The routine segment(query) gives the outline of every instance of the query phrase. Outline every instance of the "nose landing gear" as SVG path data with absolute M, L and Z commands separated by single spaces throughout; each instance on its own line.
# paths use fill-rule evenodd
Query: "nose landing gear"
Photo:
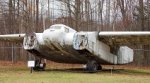
M 45 70 L 46 66 L 46 61 L 45 59 L 43 63 L 41 59 L 36 59 L 35 62 L 35 67 L 33 67 L 33 70 L 38 71 L 42 70 L 43 72 Z

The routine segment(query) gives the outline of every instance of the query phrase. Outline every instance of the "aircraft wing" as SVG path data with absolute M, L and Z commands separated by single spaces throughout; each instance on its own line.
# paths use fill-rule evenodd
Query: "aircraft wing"
M 104 42 L 108 44 L 109 45 L 115 45 L 113 44 L 118 45 L 129 45 L 133 44 L 137 45 L 138 44 L 145 45 L 150 44 L 150 31 L 128 31 L 124 32 L 126 31 L 120 32 L 122 31 L 117 32 L 113 31 L 115 32 L 111 31 L 113 32 L 99 32 L 99 39 Z
M 3 35 L 0 35 L 0 41 L 4 41 L 17 42 L 23 42 L 23 41 L 25 34 L 7 34 Z

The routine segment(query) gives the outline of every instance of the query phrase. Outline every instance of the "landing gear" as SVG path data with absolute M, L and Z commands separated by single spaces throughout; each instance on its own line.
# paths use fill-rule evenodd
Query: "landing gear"
M 103 67 L 96 62 L 97 61 L 92 60 L 88 61 L 88 62 L 86 66 L 86 70 L 89 72 L 97 72 L 97 70 L 101 70 L 102 68 Z
M 44 59 L 43 64 L 41 59 L 36 59 L 35 62 L 35 67 L 33 67 L 33 70 L 38 71 L 42 70 L 43 72 L 45 70 L 46 66 L 46 61 Z
M 102 66 L 98 64 L 98 70 L 102 70 Z

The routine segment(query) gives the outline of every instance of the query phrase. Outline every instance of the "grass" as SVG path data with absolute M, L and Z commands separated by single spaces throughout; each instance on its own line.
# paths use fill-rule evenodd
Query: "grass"
M 140 69 L 119 69 L 113 70 L 113 72 L 111 75 L 110 70 L 106 69 L 103 70 L 96 73 L 88 73 L 81 69 L 47 69 L 46 71 L 36 72 L 30 73 L 29 69 L 24 66 L 15 66 L 11 65 L 13 66 L 0 66 L 0 83 L 150 83 L 150 70 Z

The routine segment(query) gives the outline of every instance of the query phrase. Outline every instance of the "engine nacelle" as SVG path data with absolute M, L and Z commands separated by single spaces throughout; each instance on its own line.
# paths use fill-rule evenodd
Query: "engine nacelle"
M 117 63 L 120 64 L 125 64 L 133 62 L 133 56 L 134 54 L 133 49 L 130 48 L 126 46 L 120 46 L 119 50 L 118 50 Z
M 83 32 L 79 32 L 75 34 L 73 38 L 73 45 L 74 49 L 78 50 L 82 50 L 86 49 L 86 47 L 88 44 L 88 37 L 87 33 Z
M 26 50 L 30 50 L 34 49 L 37 45 L 37 41 L 36 34 L 34 33 L 28 33 L 30 34 L 26 34 L 24 38 L 23 45 L 24 49 Z

